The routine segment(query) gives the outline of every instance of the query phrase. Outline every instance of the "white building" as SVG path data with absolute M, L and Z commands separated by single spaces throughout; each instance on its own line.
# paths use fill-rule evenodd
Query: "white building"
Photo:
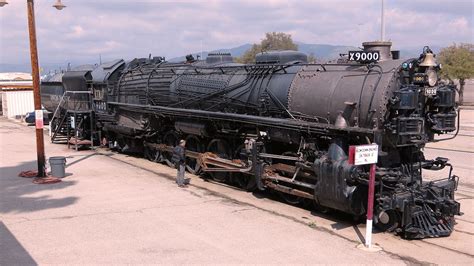
M 1 115 L 10 118 L 16 118 L 27 115 L 25 113 L 34 111 L 34 105 L 32 83 L 32 78 L 31 74 L 27 73 L 0 73 L 0 95 L 1 99 L 0 103 L 1 107 Z

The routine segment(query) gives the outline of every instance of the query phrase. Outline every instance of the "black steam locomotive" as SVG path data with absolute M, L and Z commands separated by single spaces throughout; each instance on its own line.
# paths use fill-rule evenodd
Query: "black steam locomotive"
M 127 63 L 120 60 L 98 66 L 93 70 L 70 71 L 65 73 L 61 81 L 66 91 L 88 91 L 90 96 L 74 93 L 68 97 L 86 101 L 84 97 L 90 97 L 90 105 L 79 105 L 75 108 L 91 108 L 93 129 L 83 128 L 79 134 L 90 135 L 113 148 L 126 152 L 143 152 L 148 159 L 171 165 L 171 148 L 181 139 L 187 140 L 187 171 L 220 181 L 231 183 L 249 190 L 272 190 L 281 194 L 286 201 L 295 204 L 304 201 L 310 201 L 320 208 L 333 209 L 361 217 L 366 213 L 369 169 L 365 166 L 355 166 L 348 162 L 349 145 L 378 143 L 379 155 L 376 169 L 374 225 L 381 230 L 394 231 L 407 238 L 448 236 L 453 231 L 454 215 L 460 215 L 460 204 L 453 199 L 459 178 L 451 173 L 452 167 L 446 158 L 426 159 L 422 150 L 426 143 L 436 141 L 435 135 L 456 131 L 455 87 L 441 82 L 438 76 L 439 68 L 430 49 L 426 46 L 418 59 L 400 60 L 396 52 L 390 50 L 391 42 L 371 42 L 364 44 L 364 51 L 349 52 L 335 63 L 319 64 L 308 64 L 306 54 L 294 51 L 278 51 L 264 52 L 257 55 L 255 64 L 236 64 L 229 54 L 210 54 L 205 61 L 188 56 L 186 62 L 170 63 L 159 57 L 133 60 Z M 449 175 L 437 181 L 424 181 L 422 171 L 450 167 Z

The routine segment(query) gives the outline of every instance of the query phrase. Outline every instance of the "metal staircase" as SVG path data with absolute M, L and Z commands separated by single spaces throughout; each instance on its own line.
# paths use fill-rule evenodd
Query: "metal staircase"
M 94 141 L 94 137 L 96 134 L 94 119 L 94 112 L 92 108 L 92 95 L 90 91 L 66 91 L 61 98 L 60 102 L 57 107 L 50 122 L 50 135 L 52 143 L 59 143 L 68 144 L 68 149 L 72 144 L 77 151 L 80 147 L 87 146 L 93 147 Z

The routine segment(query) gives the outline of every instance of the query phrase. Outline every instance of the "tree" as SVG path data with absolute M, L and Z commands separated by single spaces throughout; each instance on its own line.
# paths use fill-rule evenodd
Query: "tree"
M 442 65 L 441 75 L 451 81 L 455 79 L 459 79 L 459 104 L 463 105 L 463 97 L 465 81 L 466 80 L 474 77 L 474 44 L 462 44 L 458 45 L 454 44 L 453 45 L 442 49 L 438 55 L 439 61 Z
M 316 63 L 317 59 L 313 52 L 311 52 L 308 56 L 308 63 Z
M 264 51 L 275 50 L 298 50 L 298 46 L 294 43 L 290 34 L 279 32 L 266 33 L 265 38 L 258 44 L 253 44 L 251 48 L 245 52 L 242 56 L 236 59 L 237 62 L 242 63 L 251 63 L 255 62 L 255 58 L 256 54 Z

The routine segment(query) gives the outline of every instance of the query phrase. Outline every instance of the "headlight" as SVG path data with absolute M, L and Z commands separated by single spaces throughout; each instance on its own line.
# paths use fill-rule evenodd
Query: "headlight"
M 430 87 L 432 87 L 436 85 L 438 78 L 437 72 L 436 71 L 432 69 L 428 69 L 425 73 L 427 78 L 427 82 Z

